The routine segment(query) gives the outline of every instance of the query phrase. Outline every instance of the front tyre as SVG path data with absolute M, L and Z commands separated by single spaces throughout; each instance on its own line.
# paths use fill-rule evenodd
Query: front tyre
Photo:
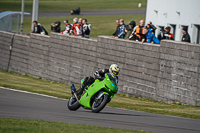
M 79 103 L 73 94 L 69 100 L 67 105 L 69 110 L 71 111 L 75 111 L 80 108 L 80 104 Z
M 92 105 L 92 111 L 93 113 L 97 113 L 101 111 L 106 105 L 108 101 L 109 97 L 109 96 L 105 94 L 100 97 L 101 98 L 96 97 Z

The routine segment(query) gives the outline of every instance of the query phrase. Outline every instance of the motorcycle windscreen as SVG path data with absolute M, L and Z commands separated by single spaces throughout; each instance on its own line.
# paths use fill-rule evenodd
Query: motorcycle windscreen
M 116 94 L 118 90 L 117 85 L 118 81 L 116 76 L 112 76 L 110 73 L 106 73 L 105 77 L 106 77 L 104 80 L 105 84 L 107 87 L 108 88 L 112 91 L 111 92 L 115 94 L 115 92 Z

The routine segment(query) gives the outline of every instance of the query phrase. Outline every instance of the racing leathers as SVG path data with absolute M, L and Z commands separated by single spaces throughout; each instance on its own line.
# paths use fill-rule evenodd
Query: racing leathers
M 83 37 L 88 38 L 89 38 L 91 28 L 91 24 L 87 24 L 87 23 L 83 25 Z
M 104 70 L 96 71 L 94 74 L 95 78 L 91 76 L 85 78 L 82 84 L 82 85 L 79 90 L 75 92 L 77 96 L 82 94 L 84 89 L 89 85 L 92 85 L 90 84 L 94 83 L 95 79 L 99 79 L 101 81 L 105 78 L 105 74 L 108 73 L 109 73 L 109 69 L 102 69 Z M 118 79 L 118 76 L 117 77 Z
M 132 39 L 138 41 L 142 41 L 142 38 L 145 36 L 142 34 L 145 27 L 143 26 L 136 26 L 133 30 L 130 36 L 129 35 L 129 39 Z
M 120 38 L 124 39 L 125 35 L 125 24 L 122 24 L 120 27 L 120 33 L 118 34 L 118 38 Z
M 83 34 L 82 30 L 83 32 L 83 27 L 82 23 L 74 23 L 71 28 L 70 30 L 70 34 L 72 34 L 72 33 L 76 35 L 74 36 L 81 36 L 81 38 Z
M 68 23 L 66 23 L 66 27 L 65 30 L 64 30 L 60 33 L 65 34 L 69 35 L 71 27 L 72 26 Z

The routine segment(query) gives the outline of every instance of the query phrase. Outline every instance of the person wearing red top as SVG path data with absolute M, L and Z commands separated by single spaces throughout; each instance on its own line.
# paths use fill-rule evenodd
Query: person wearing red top
M 82 30 L 82 23 L 78 23 L 78 19 L 76 18 L 73 19 L 73 24 L 70 30 L 70 35 L 73 34 L 75 34 L 75 36 L 81 36 L 81 38 L 83 33 Z

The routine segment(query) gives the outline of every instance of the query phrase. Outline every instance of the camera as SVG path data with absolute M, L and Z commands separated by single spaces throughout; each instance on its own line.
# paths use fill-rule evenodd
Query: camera
M 154 30 L 158 29 L 152 24 L 153 23 L 149 24 L 150 28 L 154 29 Z
M 151 28 L 154 30 L 158 29 L 151 23 L 148 25 L 150 25 L 150 29 Z

